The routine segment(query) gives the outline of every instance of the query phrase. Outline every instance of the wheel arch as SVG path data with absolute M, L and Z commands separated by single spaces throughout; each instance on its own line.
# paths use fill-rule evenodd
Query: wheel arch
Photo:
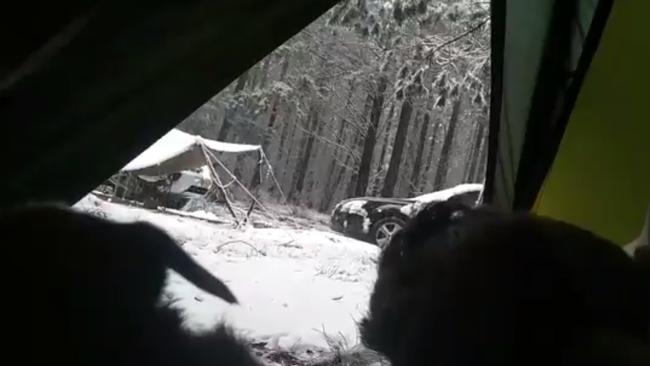
M 396 217 L 402 220 L 406 221 L 410 218 L 399 210 L 405 205 L 389 204 L 385 204 L 380 206 L 379 206 L 373 210 L 369 213 L 369 217 L 373 224 L 377 221 L 389 217 Z

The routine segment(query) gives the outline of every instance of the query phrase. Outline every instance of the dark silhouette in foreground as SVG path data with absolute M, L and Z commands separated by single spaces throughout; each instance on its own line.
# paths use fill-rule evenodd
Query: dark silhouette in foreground
M 649 337 L 650 285 L 642 273 L 647 270 L 647 264 L 637 263 L 614 244 L 569 224 L 525 214 L 506 214 L 483 208 L 472 209 L 457 203 L 431 204 L 409 221 L 404 229 L 394 236 L 380 258 L 377 280 L 371 297 L 368 316 L 360 323 L 362 339 L 366 345 L 386 355 L 394 366 L 515 365 L 650 365 Z
M 250 355 L 248 348 L 223 324 L 201 334 L 193 334 L 183 328 L 181 312 L 160 300 L 167 269 L 173 269 L 198 287 L 231 303 L 236 302 L 235 297 L 224 283 L 202 268 L 167 235 L 159 229 L 144 223 L 118 224 L 57 207 L 36 206 L 3 213 L 0 217 L 0 229 L 4 253 L 2 270 L 5 289 L 3 304 L 5 357 L 19 364 L 38 365 L 198 365 L 258 366 L 258 362 Z

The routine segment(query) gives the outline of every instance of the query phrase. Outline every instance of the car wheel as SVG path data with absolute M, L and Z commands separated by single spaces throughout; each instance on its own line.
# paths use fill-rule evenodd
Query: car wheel
M 392 235 L 399 230 L 404 227 L 405 223 L 403 219 L 396 217 L 388 217 L 380 220 L 373 224 L 370 231 L 370 237 L 373 242 L 382 249 L 386 247 L 390 241 Z

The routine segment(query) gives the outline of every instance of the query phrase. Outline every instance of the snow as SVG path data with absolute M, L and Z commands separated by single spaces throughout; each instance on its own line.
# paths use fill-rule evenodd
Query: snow
M 238 144 L 234 143 L 230 143 L 207 139 L 196 136 L 200 141 L 210 149 L 215 151 L 222 152 L 237 153 L 241 153 L 255 151 L 261 151 L 261 145 Z
M 370 230 L 371 222 L 369 218 L 367 217 L 365 217 L 363 221 L 363 223 L 362 230 L 364 234 L 368 234 Z
M 220 223 L 224 223 L 224 218 L 220 217 L 213 213 L 208 211 L 202 210 L 191 211 L 191 212 L 184 211 L 172 209 L 166 209 L 165 212 L 167 212 L 187 217 L 210 221 L 218 222 Z
M 461 184 L 451 188 L 422 195 L 418 196 L 413 199 L 419 202 L 426 203 L 438 201 L 444 201 L 448 199 L 453 196 L 467 192 L 481 190 L 484 186 L 481 184 Z
M 401 207 L 399 211 L 405 215 L 409 216 L 418 211 L 423 206 L 428 203 L 435 202 L 445 201 L 456 195 L 472 191 L 483 190 L 483 184 L 461 184 L 450 188 L 414 197 L 415 203 Z
M 416 203 L 412 203 L 414 204 L 409 204 L 401 207 L 400 210 L 401 213 L 407 216 L 411 216 L 414 212 L 417 212 L 416 205 Z M 419 209 L 420 205 L 419 203 L 417 208 Z
M 341 212 L 346 213 L 355 214 L 363 217 L 367 217 L 368 213 L 363 207 L 368 201 L 362 200 L 350 200 L 350 201 L 343 203 L 340 210 Z
M 188 151 L 192 149 L 196 140 L 194 136 L 188 134 L 176 129 L 172 129 L 129 163 L 121 170 L 126 171 L 130 171 L 137 170 L 152 166 Z
M 274 83 L 273 81 L 272 89 L 280 96 L 284 98 L 288 97 L 293 90 L 293 88 L 287 84 L 281 81 L 275 81 Z
M 212 150 L 220 152 L 240 153 L 252 151 L 258 151 L 262 148 L 258 145 L 235 144 L 206 139 L 199 136 L 189 134 L 176 129 L 172 129 L 129 163 L 121 169 L 124 171 L 134 171 L 157 165 L 176 156 L 189 151 L 202 144 Z
M 244 335 L 288 348 L 297 344 L 328 348 L 326 335 L 345 338 L 350 345 L 358 344 L 357 323 L 365 313 L 370 292 L 376 276 L 375 265 L 379 249 L 374 246 L 330 232 L 308 228 L 296 229 L 281 227 L 266 229 L 247 228 L 243 230 L 194 219 L 110 203 L 89 195 L 77 204 L 74 208 L 120 222 L 147 221 L 167 231 L 200 263 L 227 283 L 239 299 L 241 305 L 232 306 L 199 290 L 176 274 L 170 273 L 166 290 L 169 296 L 177 300 L 176 305 L 184 311 L 187 326 L 195 331 L 205 329 L 223 319 Z

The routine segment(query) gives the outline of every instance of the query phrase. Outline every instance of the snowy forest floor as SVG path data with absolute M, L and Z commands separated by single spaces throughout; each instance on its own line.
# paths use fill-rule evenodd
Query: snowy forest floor
M 189 253 L 201 264 L 228 284 L 240 301 L 240 305 L 232 306 L 201 291 L 174 273 L 170 273 L 165 293 L 186 315 L 186 325 L 190 330 L 199 331 L 209 328 L 219 321 L 223 321 L 235 328 L 240 335 L 249 341 L 256 354 L 269 365 L 366 365 L 384 363 L 377 355 L 359 346 L 357 323 L 365 313 L 369 296 L 374 282 L 378 248 L 369 244 L 345 237 L 329 231 L 319 215 L 293 215 L 285 226 L 276 216 L 274 221 L 258 217 L 255 221 L 277 224 L 273 227 L 235 229 L 232 224 L 217 224 L 204 220 L 107 202 L 89 194 L 74 207 L 108 219 L 122 222 L 137 221 L 149 222 L 167 231 Z
M 278 228 L 301 229 L 314 229 L 329 232 L 329 215 L 302 207 L 285 205 L 273 202 L 273 200 L 260 197 L 263 206 L 256 205 L 250 216 L 251 225 L 255 228 Z M 229 223 L 234 223 L 232 215 L 224 204 L 212 204 L 208 203 L 202 198 L 190 200 L 185 206 L 184 211 L 186 215 L 193 216 L 197 218 L 211 220 L 216 222 Z M 239 219 L 243 219 L 249 209 L 250 201 L 246 200 L 245 202 L 239 201 L 232 202 L 232 206 Z

